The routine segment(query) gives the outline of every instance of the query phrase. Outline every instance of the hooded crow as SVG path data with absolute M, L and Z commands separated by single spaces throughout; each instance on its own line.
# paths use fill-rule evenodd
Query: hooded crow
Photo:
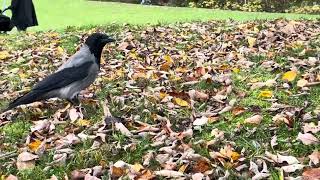
M 68 61 L 58 68 L 56 72 L 48 76 L 34 86 L 32 90 L 21 97 L 18 98 L 9 104 L 8 108 L 3 111 L 4 112 L 16 107 L 20 105 L 27 104 L 38 101 L 57 97 L 62 99 L 66 99 L 73 104 L 79 104 L 80 102 L 78 98 L 80 91 L 86 88 L 92 84 L 96 78 L 99 72 L 100 66 L 101 54 L 104 47 L 107 43 L 116 41 L 105 34 L 99 33 L 93 33 L 86 39 L 85 44 L 81 47 L 79 51 L 74 54 Z

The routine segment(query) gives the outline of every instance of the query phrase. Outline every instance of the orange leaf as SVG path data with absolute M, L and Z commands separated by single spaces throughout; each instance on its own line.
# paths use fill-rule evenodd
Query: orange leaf
M 28 145 L 29 149 L 34 152 L 37 151 L 40 146 L 42 142 L 40 140 L 36 139 L 36 140 L 32 142 L 29 144 Z

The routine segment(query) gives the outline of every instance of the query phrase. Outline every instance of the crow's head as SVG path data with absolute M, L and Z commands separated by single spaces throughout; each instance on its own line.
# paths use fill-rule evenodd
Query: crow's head
M 108 43 L 116 41 L 107 35 L 100 33 L 93 33 L 86 39 L 85 43 L 89 48 L 90 50 L 94 55 L 100 63 L 101 54 L 103 49 L 103 47 Z

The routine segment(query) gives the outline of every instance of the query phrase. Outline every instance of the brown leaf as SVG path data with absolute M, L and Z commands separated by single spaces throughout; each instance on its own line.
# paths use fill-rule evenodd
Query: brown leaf
M 120 177 L 124 175 L 125 175 L 126 172 L 124 168 L 120 167 L 118 167 L 112 166 L 111 171 L 111 175 L 115 177 Z
M 194 170 L 191 170 L 195 173 L 201 172 L 202 173 L 203 173 L 211 169 L 211 168 L 210 164 L 206 161 L 202 160 L 198 160 L 200 161 L 197 161 L 195 165 L 194 165 L 192 169 Z
M 245 108 L 238 106 L 236 108 L 235 106 L 232 110 L 232 114 L 233 116 L 237 116 L 245 112 L 246 111 Z
M 303 180 L 319 180 L 320 178 L 320 168 L 310 168 L 312 169 L 307 169 L 303 172 L 302 177 L 303 175 Z
M 256 125 L 259 125 L 261 122 L 263 118 L 261 115 L 255 115 L 249 118 L 245 119 L 244 123 Z
M 302 141 L 303 144 L 308 145 L 315 144 L 319 144 L 319 140 L 313 135 L 309 133 L 302 134 L 304 133 L 299 132 L 297 139 L 301 141 Z
M 317 150 L 315 150 L 312 154 L 308 156 L 310 158 L 311 162 L 314 162 L 312 163 L 316 165 L 319 164 L 320 160 L 320 152 Z
M 35 166 L 35 161 L 38 157 L 39 156 L 26 152 L 22 152 L 22 153 L 18 155 L 17 159 L 17 163 L 16 163 L 18 170 L 31 169 Z

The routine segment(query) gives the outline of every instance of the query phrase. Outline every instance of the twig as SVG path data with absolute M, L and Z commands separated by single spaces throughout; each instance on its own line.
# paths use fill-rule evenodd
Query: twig
M 8 152 L 10 153 L 0 154 L 0 160 L 6 159 L 9 158 L 14 157 L 18 155 L 16 152 Z
M 308 87 L 313 86 L 320 85 L 320 80 L 319 82 L 315 82 L 307 83 L 306 86 Z

